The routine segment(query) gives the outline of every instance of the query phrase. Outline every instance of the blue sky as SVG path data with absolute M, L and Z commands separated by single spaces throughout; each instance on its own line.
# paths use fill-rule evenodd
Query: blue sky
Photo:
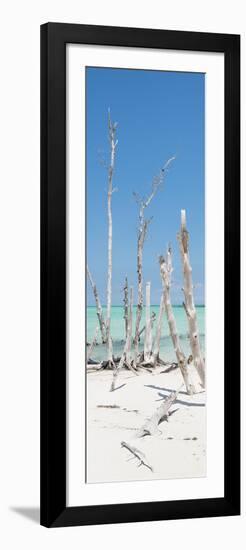
M 180 225 L 180 210 L 185 207 L 187 216 L 187 226 L 190 233 L 190 252 L 195 288 L 195 299 L 197 304 L 204 304 L 204 89 L 204 74 L 100 68 L 86 69 L 87 123 L 86 156 L 87 164 L 87 255 L 89 266 L 100 293 L 102 303 L 106 303 L 107 261 L 107 170 L 105 165 L 109 159 L 109 145 L 107 131 L 108 108 L 110 107 L 112 120 L 118 122 L 117 136 L 118 140 L 114 185 L 117 189 L 112 198 L 113 224 L 113 263 L 112 304 L 122 304 L 122 291 L 125 275 L 134 288 L 135 302 L 137 298 L 136 253 L 138 218 L 138 207 L 133 195 L 134 191 L 145 197 L 150 192 L 153 179 L 168 158 L 175 157 L 162 187 L 146 211 L 146 217 L 153 217 L 144 248 L 144 282 L 151 281 L 151 304 L 158 304 L 160 300 L 161 285 L 159 273 L 158 255 L 165 252 L 167 244 L 171 243 L 173 251 L 173 284 L 172 293 L 173 303 L 182 303 L 182 271 L 176 235 Z M 88 305 L 95 305 L 91 290 L 88 284 Z

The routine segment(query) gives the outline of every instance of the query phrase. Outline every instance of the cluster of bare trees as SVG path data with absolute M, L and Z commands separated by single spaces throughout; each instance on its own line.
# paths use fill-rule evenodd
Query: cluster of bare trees
M 159 310 L 157 318 L 151 311 L 151 283 L 147 281 L 145 289 L 145 326 L 140 329 L 143 314 L 144 296 L 143 273 L 143 258 L 144 246 L 151 218 L 146 218 L 146 210 L 155 197 L 163 182 L 174 157 L 170 158 L 164 165 L 152 182 L 150 194 L 144 198 L 139 197 L 135 192 L 134 196 L 139 207 L 139 220 L 137 242 L 137 303 L 135 329 L 133 335 L 133 286 L 129 288 L 127 276 L 124 285 L 124 300 L 125 343 L 121 357 L 115 358 L 113 352 L 113 345 L 111 333 L 112 275 L 112 243 L 113 239 L 112 220 L 112 195 L 115 190 L 113 183 L 115 164 L 116 149 L 118 141 L 116 137 L 117 123 L 113 123 L 109 111 L 108 116 L 108 135 L 110 147 L 110 159 L 108 170 L 107 211 L 108 221 L 108 259 L 106 320 L 104 316 L 99 295 L 88 266 L 87 273 L 94 295 L 102 344 L 107 344 L 107 359 L 103 365 L 114 369 L 111 391 L 115 389 L 115 382 L 119 371 L 123 366 L 138 374 L 140 368 L 152 368 L 166 363 L 160 356 L 160 347 L 162 326 L 164 313 L 166 313 L 170 335 L 173 345 L 178 365 L 188 394 L 194 393 L 195 389 L 190 372 L 190 364 L 193 362 L 199 376 L 201 385 L 205 387 L 205 367 L 204 360 L 200 345 L 193 291 L 192 270 L 189 257 L 189 235 L 186 225 L 186 215 L 185 210 L 181 210 L 181 226 L 178 235 L 178 239 L 183 272 L 183 284 L 184 300 L 183 305 L 186 313 L 191 353 L 187 358 L 181 345 L 171 300 L 172 268 L 172 253 L 170 245 L 165 256 L 160 256 L 159 261 L 160 276 L 162 285 Z M 139 352 L 139 342 L 144 333 L 144 342 L 143 351 Z M 91 355 L 97 336 L 97 332 L 89 349 Z M 155 320 L 155 334 L 152 333 Z

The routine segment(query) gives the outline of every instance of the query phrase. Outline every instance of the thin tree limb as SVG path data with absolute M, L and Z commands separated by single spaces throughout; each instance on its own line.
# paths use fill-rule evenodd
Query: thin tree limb
M 139 333 L 143 307 L 143 267 L 142 269 L 143 261 L 143 250 L 144 244 L 146 237 L 147 230 L 150 220 L 145 220 L 145 210 L 150 204 L 164 180 L 164 178 L 172 161 L 173 161 L 175 157 L 171 157 L 164 165 L 161 169 L 159 174 L 153 179 L 151 192 L 145 200 L 144 198 L 140 199 L 135 193 L 135 198 L 140 206 L 139 211 L 139 224 L 137 244 L 137 263 L 138 285 L 138 297 L 136 319 L 134 343 L 135 345 L 135 361 L 137 361 L 138 353 Z
M 95 300 L 97 313 L 101 335 L 102 343 L 106 343 L 106 327 L 104 319 L 103 312 L 99 295 L 97 289 L 96 285 L 94 282 L 88 266 L 87 264 L 87 274 L 91 285 Z
M 121 443 L 121 447 L 124 448 L 125 448 L 138 459 L 140 463 L 139 466 L 143 465 L 144 466 L 145 466 L 153 472 L 153 469 L 151 465 L 147 463 L 144 453 L 143 453 L 135 447 L 131 446 L 129 443 L 122 441 Z
M 153 328 L 154 321 L 156 320 L 156 313 L 154 312 L 152 312 L 151 319 L 151 328 Z M 145 330 L 146 329 L 146 325 L 144 325 L 142 329 L 139 332 L 139 340 L 142 334 Z

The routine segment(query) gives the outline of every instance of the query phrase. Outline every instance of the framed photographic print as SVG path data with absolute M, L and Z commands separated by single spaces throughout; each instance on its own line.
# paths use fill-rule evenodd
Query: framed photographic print
M 233 515 L 240 514 L 240 37 L 234 35 L 49 23 L 41 27 L 41 524 L 49 527 Z

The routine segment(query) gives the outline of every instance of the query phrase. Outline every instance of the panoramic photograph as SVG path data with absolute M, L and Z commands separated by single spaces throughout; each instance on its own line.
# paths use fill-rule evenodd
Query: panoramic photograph
M 86 381 L 86 483 L 98 483 L 206 477 L 206 421 L 205 246 L 205 149 L 204 137 L 205 115 L 205 75 L 201 73 L 86 67 L 86 261 L 87 276 L 86 295 L 86 359 L 82 374 Z

